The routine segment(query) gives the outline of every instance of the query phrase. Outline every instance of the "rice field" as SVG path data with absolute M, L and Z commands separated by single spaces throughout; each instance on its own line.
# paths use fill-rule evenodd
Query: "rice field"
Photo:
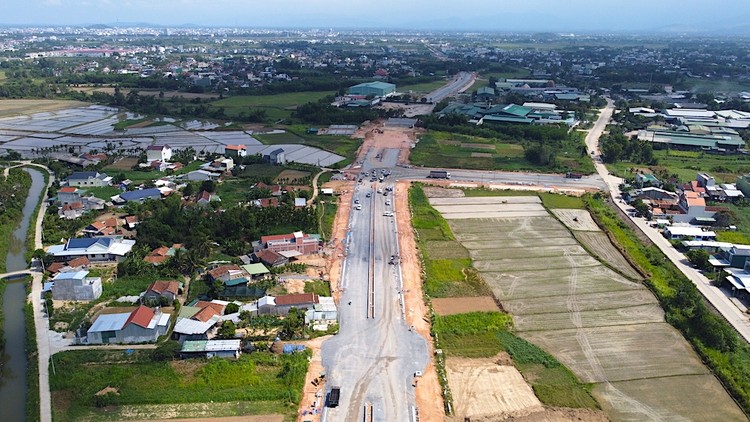
M 246 145 L 248 154 L 265 154 L 280 148 L 284 150 L 287 161 L 320 166 L 330 166 L 343 160 L 342 156 L 315 147 L 293 143 L 273 145 L 264 145 L 250 133 L 243 131 L 211 131 L 206 129 L 220 128 L 220 124 L 193 120 L 181 121 L 166 117 L 153 119 L 153 123 L 142 127 L 135 125 L 119 130 L 115 129 L 122 122 L 144 118 L 132 113 L 124 113 L 116 108 L 94 105 L 79 106 L 80 103 L 56 101 L 52 102 L 36 101 L 38 108 L 26 100 L 5 100 L 0 103 L 0 155 L 13 149 L 27 158 L 35 158 L 50 151 L 79 154 L 96 150 L 100 151 L 113 149 L 127 155 L 152 144 L 168 144 L 175 150 L 191 147 L 199 152 L 223 154 L 227 145 Z
M 745 420 L 743 414 L 679 332 L 665 322 L 664 313 L 652 293 L 641 284 L 632 281 L 637 273 L 583 210 L 556 210 L 556 215 L 565 225 L 547 213 L 519 216 L 512 215 L 519 206 L 530 207 L 537 205 L 538 198 L 520 197 L 483 197 L 479 198 L 430 198 L 430 204 L 442 211 L 455 237 L 468 251 L 476 268 L 504 309 L 513 315 L 515 329 L 520 336 L 544 349 L 572 370 L 582 381 L 594 383 L 594 393 L 612 420 Z M 695 404 L 703 397 L 710 400 L 712 413 Z M 464 218 L 460 206 L 473 209 L 473 218 Z

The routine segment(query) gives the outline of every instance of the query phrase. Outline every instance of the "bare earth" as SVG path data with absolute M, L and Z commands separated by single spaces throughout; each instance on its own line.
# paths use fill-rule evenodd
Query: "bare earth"
M 501 311 L 492 297 L 486 296 L 480 296 L 478 297 L 462 297 L 440 298 L 434 298 L 431 300 L 435 313 L 442 316 L 456 314 L 472 312 L 484 312 Z
M 509 416 L 522 416 L 543 410 L 543 406 L 518 370 L 513 366 L 497 365 L 494 359 L 477 359 L 455 358 L 449 357 L 446 362 L 449 383 L 454 399 L 454 418 L 458 421 L 467 419 L 472 420 L 480 420 L 484 417 L 496 420 Z
M 325 382 L 320 382 L 317 386 L 313 385 L 313 380 L 320 377 L 324 370 L 322 365 L 320 349 L 323 342 L 331 336 L 324 336 L 307 342 L 305 345 L 310 348 L 313 354 L 309 364 L 308 370 L 303 388 L 302 399 L 299 406 L 298 421 L 305 421 L 316 422 L 320 420 L 321 413 L 319 413 L 322 409 L 324 405 L 325 393 Z
M 0 118 L 13 116 L 34 114 L 38 113 L 55 111 L 64 109 L 85 106 L 89 104 L 76 101 L 54 100 L 44 100 L 8 99 L 0 100 Z
M 581 231 L 592 231 L 596 232 L 601 231 L 590 215 L 588 211 L 577 209 L 551 209 L 552 213 L 566 226 L 572 230 Z

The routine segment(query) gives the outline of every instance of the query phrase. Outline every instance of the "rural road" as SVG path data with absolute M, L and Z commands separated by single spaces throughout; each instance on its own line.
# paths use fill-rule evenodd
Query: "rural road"
M 473 85 L 477 75 L 473 72 L 458 72 L 449 83 L 433 91 L 426 96 L 429 102 L 436 103 L 442 101 L 442 100 L 458 93 L 463 92 Z
M 638 227 L 670 260 L 683 274 L 693 282 L 701 293 L 737 331 L 746 341 L 750 343 L 750 319 L 738 306 L 731 301 L 725 292 L 718 287 L 712 285 L 706 277 L 690 265 L 685 255 L 677 251 L 671 244 L 657 229 L 649 227 L 646 219 L 631 216 L 630 218 Z M 589 152 L 594 152 L 595 165 L 598 173 L 606 183 L 613 202 L 628 215 L 627 209 L 632 208 L 620 200 L 621 194 L 619 189 L 622 179 L 610 174 L 606 167 L 601 161 L 601 154 L 599 150 L 599 139 L 602 134 L 614 111 L 614 105 L 611 99 L 608 99 L 608 104 L 601 112 L 598 120 L 586 138 L 586 144 Z
M 386 210 L 395 211 L 386 201 L 395 201 L 392 195 L 377 194 L 377 189 L 392 183 L 392 175 L 383 182 L 358 184 L 352 199 L 361 202 L 362 210 L 352 209 L 348 234 L 345 240 L 346 255 L 342 270 L 340 286 L 342 293 L 339 303 L 340 332 L 322 345 L 322 363 L 326 369 L 327 385 L 341 387 L 340 405 L 335 408 L 325 408 L 321 421 L 363 421 L 365 406 L 372 406 L 372 421 L 408 421 L 415 416 L 415 392 L 412 384 L 414 372 L 424 370 L 429 358 L 427 342 L 415 331 L 411 331 L 403 317 L 401 304 L 400 273 L 397 266 L 389 265 L 390 256 L 396 254 L 398 249 L 395 219 L 383 215 Z M 398 155 L 398 149 L 384 151 L 382 161 L 373 160 L 374 152 L 369 153 L 361 171 L 369 171 L 373 165 L 394 166 Z

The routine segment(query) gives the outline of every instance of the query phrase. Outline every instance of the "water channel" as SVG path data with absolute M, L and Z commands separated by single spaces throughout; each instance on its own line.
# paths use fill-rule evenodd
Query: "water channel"
M 26 416 L 27 366 L 25 348 L 26 335 L 23 309 L 26 301 L 26 286 L 24 282 L 19 280 L 8 280 L 2 303 L 4 315 L 4 330 L 6 342 L 6 352 L 7 360 L 0 384 L 0 419 L 4 422 L 23 422 Z M 10 239 L 0 239 L 10 242 L 9 252 L 6 258 L 6 267 L 8 272 L 22 270 L 28 267 L 25 257 L 27 232 L 40 196 L 45 184 L 43 175 L 40 171 L 32 169 L 24 169 L 31 175 L 32 183 L 23 210 L 23 218 Z

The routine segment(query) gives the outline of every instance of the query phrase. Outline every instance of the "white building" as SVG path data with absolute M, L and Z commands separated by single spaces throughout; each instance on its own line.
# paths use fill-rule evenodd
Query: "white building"
M 170 146 L 165 144 L 166 145 L 152 145 L 148 146 L 146 150 L 147 156 L 147 161 L 151 162 L 156 161 L 168 162 L 172 156 L 172 150 Z

